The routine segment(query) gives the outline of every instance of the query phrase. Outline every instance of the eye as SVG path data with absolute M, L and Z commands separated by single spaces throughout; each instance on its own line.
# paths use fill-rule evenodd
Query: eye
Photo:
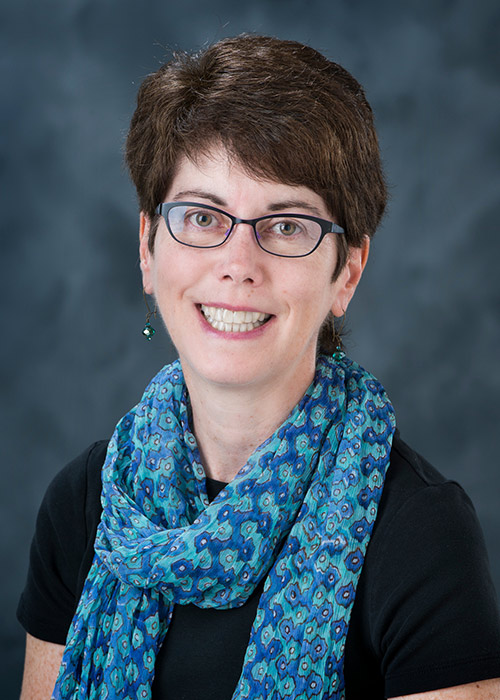
M 297 230 L 297 226 L 294 223 L 290 222 L 281 222 L 277 225 L 280 233 L 287 236 L 294 234 Z
M 290 237 L 302 233 L 302 227 L 296 222 L 289 220 L 280 220 L 273 224 L 272 228 L 273 232 L 281 236 L 286 237 Z
M 189 218 L 190 222 L 195 225 L 200 227 L 205 228 L 209 227 L 217 223 L 215 218 L 212 214 L 207 211 L 199 211 L 201 212 L 196 212 L 190 215 Z

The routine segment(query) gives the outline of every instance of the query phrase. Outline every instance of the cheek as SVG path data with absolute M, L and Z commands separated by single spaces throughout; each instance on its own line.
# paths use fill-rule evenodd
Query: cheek
M 154 274 L 154 279 L 155 295 L 160 303 L 169 301 L 171 302 L 182 295 L 182 278 L 176 274 L 176 268 L 172 266 L 156 266 Z
M 336 287 L 331 281 L 331 270 L 327 268 L 320 269 L 320 266 L 316 266 L 303 275 L 296 275 L 292 282 L 282 288 L 283 298 L 287 300 L 292 312 L 303 317 L 310 326 L 320 326 L 334 303 L 336 296 Z
M 163 313 L 168 313 L 170 316 L 180 308 L 180 304 L 187 305 L 194 292 L 198 288 L 206 273 L 202 265 L 203 259 L 193 254 L 192 250 L 174 242 L 176 241 L 157 241 L 152 272 L 152 279 L 155 291 L 155 295 Z

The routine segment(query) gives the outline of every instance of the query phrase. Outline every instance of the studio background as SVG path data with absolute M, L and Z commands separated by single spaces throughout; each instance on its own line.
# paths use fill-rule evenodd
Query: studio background
M 367 271 L 348 313 L 347 352 L 382 380 L 394 402 L 403 437 L 447 476 L 461 482 L 473 500 L 485 534 L 496 586 L 500 590 L 499 388 L 500 132 L 500 10 L 497 1 L 400 0 L 316 1 L 257 0 L 240 6 L 227 0 L 170 2 L 130 0 L 11 0 L 0 8 L 2 103 L 0 136 L 2 308 L 1 381 L 2 392 L 1 587 L 1 657 L 2 699 L 18 697 L 25 634 L 15 619 L 16 604 L 24 583 L 36 513 L 46 487 L 58 470 L 93 441 L 110 436 L 116 422 L 140 397 L 147 380 L 175 355 L 163 330 L 148 344 L 141 335 L 144 313 L 137 254 L 138 218 L 135 196 L 122 163 L 123 143 L 140 81 L 169 57 L 171 49 L 193 50 L 243 30 L 305 41 L 345 66 L 360 80 L 374 109 L 391 195 L 388 213 L 374 241 Z

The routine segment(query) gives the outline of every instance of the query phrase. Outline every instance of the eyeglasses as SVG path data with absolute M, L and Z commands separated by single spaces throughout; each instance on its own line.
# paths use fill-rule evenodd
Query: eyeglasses
M 252 226 L 257 243 L 265 252 L 282 257 L 302 257 L 311 254 L 319 245 L 324 237 L 329 233 L 343 234 L 345 229 L 332 222 L 308 215 L 289 213 L 279 213 L 272 216 L 265 216 L 252 219 L 241 219 L 215 207 L 191 202 L 167 202 L 159 205 L 154 212 L 164 217 L 170 234 L 178 242 L 184 245 L 197 248 L 213 248 L 223 245 L 229 238 L 236 224 L 244 223 Z

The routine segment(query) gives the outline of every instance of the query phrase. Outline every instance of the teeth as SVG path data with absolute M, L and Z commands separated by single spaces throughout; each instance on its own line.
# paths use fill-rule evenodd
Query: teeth
M 263 312 L 239 311 L 234 311 L 218 307 L 206 306 L 202 304 L 201 309 L 207 321 L 217 330 L 228 332 L 244 332 L 252 330 L 258 327 L 271 317 L 270 315 Z

